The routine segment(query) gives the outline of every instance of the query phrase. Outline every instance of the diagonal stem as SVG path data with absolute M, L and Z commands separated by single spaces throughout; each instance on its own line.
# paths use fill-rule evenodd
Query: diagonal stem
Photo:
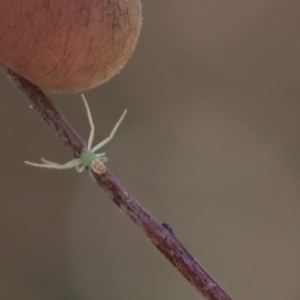
M 93 173 L 94 178 L 113 201 L 145 234 L 157 248 L 171 263 L 199 292 L 210 300 L 232 300 L 226 293 L 199 264 L 178 239 L 167 224 L 158 222 L 152 215 L 143 208 L 135 198 L 131 196 L 107 168 L 106 172 L 100 175 Z M 59 113 L 44 93 L 37 87 L 2 64 L 0 64 L 6 74 L 25 97 L 28 101 L 30 106 L 34 108 L 48 125 L 57 135 L 67 147 L 71 149 L 75 157 L 78 157 L 86 147 L 85 143 L 66 121 L 63 116 Z
M 35 109 L 50 128 L 67 147 L 70 148 L 76 158 L 80 156 L 81 152 L 86 148 L 86 144 L 83 140 L 68 123 L 62 115 L 58 111 L 45 94 L 36 86 L 1 63 L 0 64 L 4 72 L 13 83 L 19 90 L 23 95 L 29 103 L 30 108 Z

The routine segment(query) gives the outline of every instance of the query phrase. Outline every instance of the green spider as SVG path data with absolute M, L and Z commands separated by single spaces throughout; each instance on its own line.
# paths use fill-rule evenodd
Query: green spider
M 42 164 L 25 161 L 25 163 L 32 166 L 53 169 L 58 169 L 63 170 L 65 169 L 76 168 L 79 173 L 80 173 L 86 168 L 92 169 L 95 172 L 99 174 L 103 174 L 106 170 L 103 162 L 107 161 L 106 153 L 97 153 L 95 152 L 105 145 L 111 140 L 112 140 L 116 132 L 124 118 L 128 110 L 125 110 L 118 122 L 117 122 L 109 136 L 98 144 L 93 147 L 92 148 L 92 144 L 94 139 L 95 128 L 90 110 L 86 98 L 82 93 L 82 96 L 87 112 L 91 130 L 88 142 L 87 149 L 83 151 L 79 158 L 76 158 L 64 164 L 58 164 L 47 160 L 43 158 L 41 159 L 43 163 Z

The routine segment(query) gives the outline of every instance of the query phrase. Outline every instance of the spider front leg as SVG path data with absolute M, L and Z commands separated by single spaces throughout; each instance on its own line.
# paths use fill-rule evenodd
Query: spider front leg
M 87 149 L 88 151 L 91 150 L 95 132 L 95 127 L 92 116 L 88 103 L 84 95 L 85 94 L 81 94 L 82 97 L 87 111 L 88 118 L 91 128 L 90 134 L 88 142 Z
M 110 137 L 108 137 L 92 148 L 92 151 L 95 152 L 101 148 L 105 145 L 111 140 L 112 140 L 116 132 L 124 118 L 127 112 L 127 110 L 126 108 L 122 115 L 118 122 L 117 122 L 109 136 Z
M 98 153 L 100 154 L 96 154 L 95 157 L 102 162 L 107 162 L 108 160 L 106 156 L 106 153 Z
M 56 169 L 61 169 L 61 170 L 73 168 L 78 166 L 81 165 L 81 160 L 80 158 L 76 158 L 64 164 L 58 164 L 53 162 L 47 161 L 49 160 L 42 159 L 43 163 L 42 164 L 25 161 L 25 163 L 32 166 L 45 168 Z

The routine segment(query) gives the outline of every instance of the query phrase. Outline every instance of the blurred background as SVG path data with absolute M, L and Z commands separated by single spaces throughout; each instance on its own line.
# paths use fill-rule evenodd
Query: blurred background
M 132 58 L 120 75 L 104 85 L 86 93 L 96 125 L 96 142 L 106 137 L 126 107 L 129 113 L 114 139 L 105 149 L 109 158 L 108 167 L 143 205 L 161 221 L 167 222 L 189 250 L 234 299 L 252 300 L 300 299 L 300 184 L 300 57 L 300 5 L 298 1 L 263 0 L 243 1 L 185 1 L 173 0 L 157 1 L 143 0 L 144 23 L 138 46 Z M 1 73 L 0 132 L 2 143 L 0 200 L 0 298 L 14 300 L 50 300 L 199 299 L 199 295 L 115 206 L 90 178 L 87 172 L 79 175 L 74 171 L 56 171 L 33 168 L 23 164 L 24 159 L 36 162 L 42 157 L 62 163 L 71 159 L 71 155 L 28 106 L 14 86 Z M 87 139 L 90 131 L 83 103 L 79 95 L 48 95 L 79 133 Z

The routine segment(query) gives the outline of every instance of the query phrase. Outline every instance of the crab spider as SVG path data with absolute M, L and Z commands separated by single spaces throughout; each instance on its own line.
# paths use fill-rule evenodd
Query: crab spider
M 105 153 L 97 153 L 95 152 L 104 146 L 111 140 L 112 140 L 116 132 L 124 118 L 128 110 L 125 110 L 121 117 L 114 127 L 109 136 L 98 144 L 92 147 L 94 136 L 95 128 L 90 110 L 86 98 L 82 93 L 82 97 L 87 111 L 88 118 L 91 128 L 90 134 L 87 147 L 78 158 L 76 158 L 64 164 L 59 164 L 49 161 L 45 159 L 41 159 L 43 163 L 34 163 L 25 161 L 25 163 L 32 166 L 53 169 L 57 169 L 61 170 L 73 168 L 76 168 L 79 173 L 80 173 L 86 168 L 92 169 L 95 172 L 99 174 L 103 174 L 106 170 L 103 162 L 107 162 L 107 158 Z

